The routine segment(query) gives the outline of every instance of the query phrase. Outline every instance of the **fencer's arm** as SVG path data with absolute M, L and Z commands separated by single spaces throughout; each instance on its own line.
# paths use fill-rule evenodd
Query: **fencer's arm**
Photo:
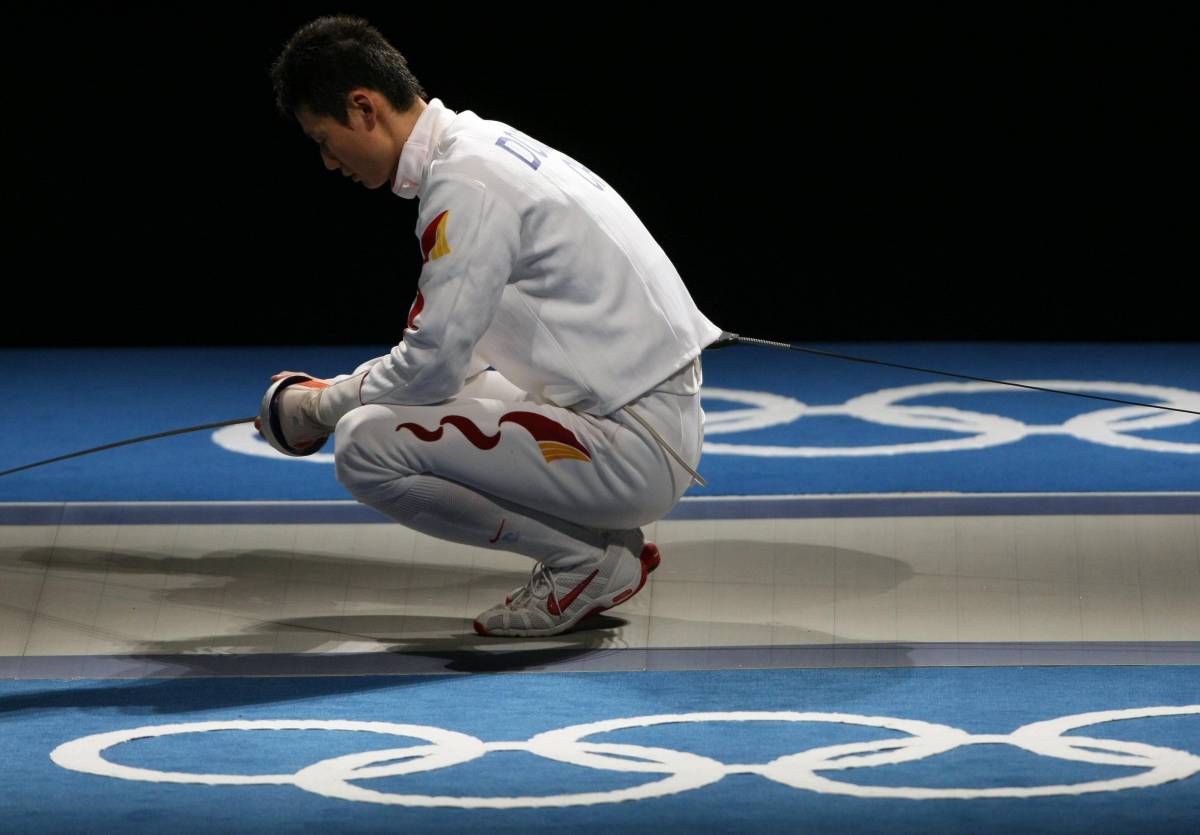
M 368 370 L 374 365 L 388 356 L 384 355 L 369 360 L 361 364 L 351 373 L 338 375 L 327 380 L 331 385 L 351 378 Z M 490 363 L 481 357 L 477 353 L 473 353 L 466 375 L 466 381 L 470 380 L 490 367 Z
M 422 200 L 417 227 L 425 260 L 418 283 L 419 305 L 414 309 L 402 340 L 385 356 L 321 392 L 319 412 L 323 424 L 335 425 L 342 415 L 359 406 L 374 403 L 422 405 L 441 402 L 460 391 L 466 378 L 486 368 L 473 350 L 491 322 L 516 261 L 520 243 L 520 216 L 511 206 L 476 179 L 444 173 L 435 180 Z
M 328 378 L 327 382 L 334 384 L 350 378 L 369 370 L 373 365 L 384 359 L 386 355 L 373 358 L 361 364 L 351 373 L 338 375 L 332 378 Z

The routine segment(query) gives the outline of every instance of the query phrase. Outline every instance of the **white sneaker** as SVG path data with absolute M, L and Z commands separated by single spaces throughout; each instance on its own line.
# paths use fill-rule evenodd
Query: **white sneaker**
M 603 556 L 570 569 L 556 570 L 542 562 L 535 565 L 528 584 L 509 595 L 505 602 L 480 614 L 473 623 L 476 633 L 487 636 L 548 636 L 565 632 L 586 618 L 625 602 L 641 589 L 647 577 L 661 562 L 660 550 L 652 543 L 645 543 L 639 530 L 635 542 L 623 531 L 618 541 L 609 544 Z M 641 552 L 636 557 L 634 548 Z

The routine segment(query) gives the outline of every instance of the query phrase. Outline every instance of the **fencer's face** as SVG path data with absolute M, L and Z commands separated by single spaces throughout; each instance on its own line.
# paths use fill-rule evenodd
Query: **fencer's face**
M 352 105 L 348 109 L 349 127 L 342 125 L 331 116 L 317 115 L 304 108 L 297 111 L 296 116 L 305 134 L 317 143 L 322 161 L 327 170 L 337 171 L 372 190 L 390 182 L 395 173 L 398 157 L 394 153 L 391 139 L 382 127 L 369 99 L 352 97 Z

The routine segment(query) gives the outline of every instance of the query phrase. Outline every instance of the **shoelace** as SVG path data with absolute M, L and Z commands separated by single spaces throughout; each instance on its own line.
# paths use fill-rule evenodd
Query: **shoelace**
M 538 562 L 531 572 L 530 580 L 512 599 L 508 605 L 512 607 L 523 606 L 530 597 L 540 598 L 547 596 L 554 587 L 554 577 L 549 567 L 544 563 Z M 536 590 L 545 587 L 546 593 L 542 595 L 537 595 Z

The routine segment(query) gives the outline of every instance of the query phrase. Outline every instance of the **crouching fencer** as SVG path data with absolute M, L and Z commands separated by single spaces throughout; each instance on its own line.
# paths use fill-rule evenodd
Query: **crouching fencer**
M 399 53 L 365 20 L 341 16 L 317 19 L 295 33 L 271 69 L 278 109 L 318 144 L 324 165 L 372 189 L 387 186 L 400 197 L 419 200 L 416 230 L 423 264 L 405 326 L 397 346 L 346 374 L 323 380 L 302 372 L 279 372 L 264 398 L 260 431 L 277 449 L 308 455 L 334 435 L 337 478 L 357 500 L 418 531 L 450 541 L 525 554 L 537 562 L 526 585 L 475 618 L 474 629 L 483 635 L 540 636 L 557 634 L 636 595 L 661 557 L 640 529 L 671 511 L 697 474 L 703 438 L 700 352 L 722 334 L 698 309 L 671 261 L 613 187 L 582 164 L 510 126 L 429 100 Z M 366 287 L 361 304 L 387 304 L 395 292 Z

